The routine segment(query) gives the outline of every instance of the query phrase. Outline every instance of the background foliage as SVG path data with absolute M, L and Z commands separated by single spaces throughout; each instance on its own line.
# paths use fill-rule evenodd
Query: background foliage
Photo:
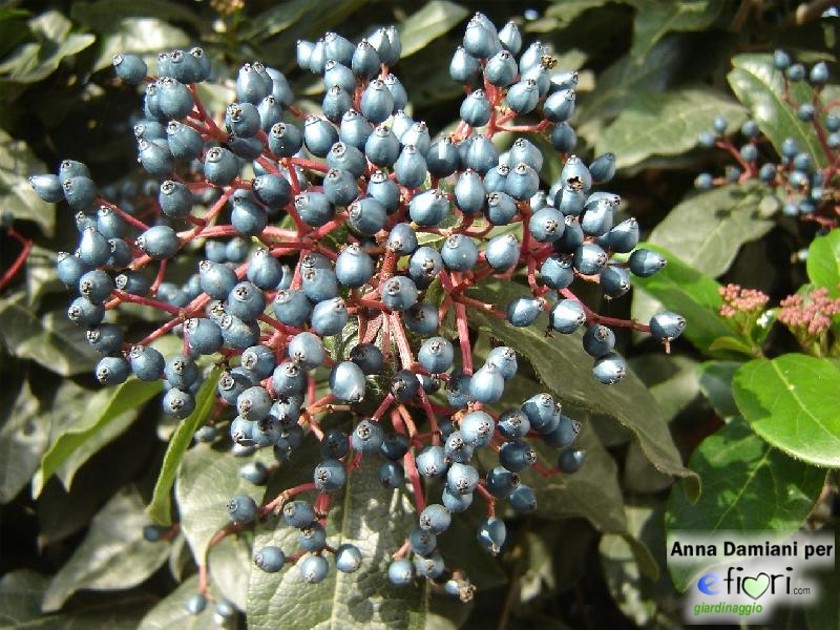
M 2 505 L 0 627 L 207 627 L 213 611 L 189 617 L 183 603 L 196 589 L 195 565 L 226 518 L 221 506 L 244 482 L 235 473 L 241 463 L 204 444 L 188 449 L 192 431 L 164 418 L 155 399 L 161 385 L 133 381 L 101 391 L 89 375 L 95 359 L 80 332 L 64 318 L 67 294 L 54 275 L 54 252 L 72 246 L 73 217 L 39 200 L 24 179 L 70 157 L 88 163 L 98 182 L 115 182 L 136 166 L 129 120 L 140 102 L 134 89 L 115 80 L 110 59 L 118 50 L 144 54 L 201 43 L 210 53 L 221 77 L 232 76 L 241 62 L 258 58 L 294 79 L 296 92 L 319 101 L 312 78 L 295 70 L 294 43 L 335 29 L 353 41 L 381 24 L 399 24 L 404 56 L 396 71 L 412 97 L 413 116 L 438 132 L 453 123 L 463 90 L 448 77 L 448 62 L 470 14 L 479 8 L 498 24 L 517 18 L 528 42 L 537 39 L 553 45 L 559 67 L 580 71 L 576 152 L 587 158 L 614 151 L 620 171 L 609 187 L 622 196 L 624 213 L 638 218 L 651 248 L 668 252 L 669 266 L 640 285 L 632 300 L 601 305 L 601 313 L 646 320 L 659 303 L 688 317 L 686 333 L 667 357 L 657 343 L 628 336 L 618 341 L 635 372 L 613 388 L 596 387 L 578 337 L 546 340 L 534 329 L 514 329 L 476 313 L 479 347 L 493 337 L 517 348 L 531 365 L 523 389 L 542 383 L 587 423 L 580 439 L 588 452 L 587 464 L 576 476 L 533 481 L 541 506 L 530 518 L 509 520 L 508 546 L 498 560 L 464 548 L 451 550 L 480 587 L 475 602 L 466 606 L 417 590 L 386 595 L 405 598 L 386 620 L 396 626 L 624 627 L 680 625 L 678 592 L 692 576 L 668 573 L 663 556 L 667 529 L 771 529 L 784 532 L 815 523 L 837 526 L 837 478 L 840 431 L 835 405 L 840 384 L 836 351 L 809 357 L 778 323 L 745 333 L 719 314 L 721 285 L 731 282 L 764 290 L 774 303 L 803 287 L 825 287 L 836 296 L 840 277 L 840 234 L 779 214 L 781 200 L 768 188 L 747 183 L 694 192 L 693 181 L 699 170 L 723 170 L 727 155 L 700 147 L 696 138 L 722 113 L 734 131 L 750 115 L 777 151 L 785 137 L 794 136 L 819 164 L 825 156 L 811 129 L 790 114 L 770 61 L 773 49 L 784 46 L 806 61 L 827 60 L 836 78 L 837 18 L 820 18 L 823 3 L 706 0 L 673 2 L 574 0 L 536 4 L 526 20 L 519 2 L 248 1 L 168 2 L 161 0 L 101 0 L 82 2 L 11 2 L 0 9 L 0 210 L 15 215 L 14 228 L 34 242 L 24 269 L 4 285 L 0 303 L 0 409 L 0 501 Z M 250 532 L 210 550 L 213 589 L 247 611 L 251 627 L 302 626 L 364 617 L 364 601 L 385 588 L 333 576 L 317 590 L 250 572 Z M 393 523 L 369 514 L 370 481 L 362 473 L 349 489 L 340 517 L 358 538 L 393 535 Z M 837 607 L 792 612 L 777 623 L 836 628 Z M 180 517 L 181 532 L 160 544 L 143 540 L 143 525 Z M 544 182 L 555 180 L 563 164 L 544 141 Z M 2 233 L 2 268 L 16 260 L 21 244 Z M 180 458 L 163 459 L 169 439 L 181 443 Z M 306 597 L 306 619 L 288 601 Z M 797 433 L 787 430 L 791 417 L 803 420 Z M 202 96 L 218 107 L 224 94 Z M 809 248 L 807 266 L 796 253 Z

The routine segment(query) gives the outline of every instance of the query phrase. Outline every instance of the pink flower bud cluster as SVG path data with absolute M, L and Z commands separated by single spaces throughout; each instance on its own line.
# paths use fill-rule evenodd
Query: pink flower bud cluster
M 805 296 L 796 294 L 788 296 L 780 303 L 781 309 L 778 315 L 778 320 L 793 330 L 807 331 L 808 335 L 818 335 L 823 333 L 831 327 L 833 317 L 840 313 L 840 298 L 829 298 L 827 288 L 820 288 L 814 290 Z
M 719 293 L 724 301 L 719 310 L 720 314 L 726 318 L 734 318 L 740 313 L 757 314 L 763 309 L 769 300 L 769 297 L 761 291 L 756 289 L 743 289 L 740 285 L 731 283 L 719 288 Z

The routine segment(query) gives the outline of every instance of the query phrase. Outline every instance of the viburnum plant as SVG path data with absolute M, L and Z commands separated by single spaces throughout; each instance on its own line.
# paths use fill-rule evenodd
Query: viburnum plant
M 536 509 L 536 496 L 519 474 L 529 468 L 544 476 L 572 474 L 585 465 L 585 452 L 575 445 L 581 423 L 564 414 L 551 392 L 531 392 L 519 399 L 517 347 L 476 348 L 475 318 L 492 317 L 518 329 L 542 324 L 547 346 L 553 335 L 581 332 L 594 380 L 609 385 L 622 380 L 628 367 L 615 346 L 615 327 L 649 333 L 667 346 L 687 325 L 679 314 L 662 310 L 645 323 L 603 315 L 586 305 L 572 285 L 594 283 L 606 299 L 619 299 L 630 290 L 632 276 L 650 277 L 667 262 L 659 253 L 640 247 L 637 220 L 614 220 L 621 198 L 596 188 L 615 174 L 615 156 L 606 153 L 588 164 L 574 154 L 576 134 L 568 122 L 575 109 L 577 74 L 557 69 L 549 49 L 538 42 L 526 47 L 513 21 L 500 28 L 476 13 L 450 61 L 450 74 L 465 90 L 458 126 L 438 134 L 404 112 L 410 97 L 394 71 L 402 48 L 396 28 L 383 28 L 355 44 L 335 32 L 297 46 L 297 64 L 322 78 L 325 93 L 317 112 L 298 102 L 282 72 L 256 61 L 242 65 L 235 79 L 235 101 L 222 112 L 208 112 L 198 92 L 214 73 L 202 49 L 162 51 L 153 74 L 138 55 L 117 54 L 114 71 L 126 83 L 144 86 L 142 115 L 133 122 L 138 161 L 153 184 L 98 189 L 86 164 L 67 158 L 55 174 L 32 174 L 31 185 L 44 201 L 67 204 L 76 217 L 78 250 L 58 254 L 58 277 L 74 294 L 67 313 L 102 357 L 94 373 L 103 385 L 164 379 L 163 411 L 179 420 L 165 459 L 177 462 L 193 439 L 250 459 L 237 470 L 242 483 L 225 507 L 230 521 L 206 539 L 207 550 L 231 535 L 255 528 L 253 569 L 293 582 L 322 583 L 332 572 L 384 571 L 395 587 L 429 579 L 440 590 L 468 601 L 476 589 L 466 571 L 441 553 L 438 541 L 477 498 L 484 508 L 469 540 L 495 556 L 506 542 L 506 523 L 496 515 L 500 500 L 522 515 Z M 351 482 L 382 485 L 379 507 L 406 526 L 385 557 L 364 543 L 364 529 L 349 543 L 329 530 L 339 494 Z M 214 594 L 208 556 L 198 558 L 198 592 L 186 601 L 189 613 L 202 613 L 210 598 L 222 623 L 237 615 L 233 603 Z M 173 537 L 179 525 L 169 525 L 172 476 L 162 473 L 149 512 L 163 523 L 146 527 L 147 541 Z M 138 307 L 159 325 L 142 338 L 128 338 L 108 313 Z M 542 188 L 543 153 L 524 134 L 540 134 L 565 160 L 559 179 Z M 181 351 L 164 355 L 157 343 L 177 336 Z M 555 449 L 547 461 L 538 457 L 537 441 Z

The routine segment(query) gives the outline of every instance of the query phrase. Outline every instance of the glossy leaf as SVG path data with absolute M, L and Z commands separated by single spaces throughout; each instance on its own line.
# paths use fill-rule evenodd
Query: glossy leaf
M 170 50 L 178 48 L 190 48 L 190 37 L 181 29 L 159 19 L 148 17 L 132 17 L 123 19 L 118 26 L 111 27 L 108 32 L 102 39 L 101 50 L 93 66 L 94 70 L 104 69 L 112 65 L 114 55 L 118 53 L 131 53 L 145 55 L 151 57 L 161 50 Z M 178 6 L 171 3 L 165 3 L 171 6 Z
M 226 508 L 227 501 L 235 494 L 242 493 L 251 496 L 260 505 L 264 491 L 238 476 L 238 469 L 252 458 L 233 457 L 229 452 L 213 450 L 206 444 L 200 444 L 184 454 L 177 476 L 175 494 L 181 517 L 181 527 L 195 558 L 200 561 L 205 557 L 209 541 L 218 530 L 230 523 Z
M 663 93 L 654 91 L 638 91 L 632 95 L 616 118 L 599 136 L 596 142 L 596 154 L 612 152 L 616 155 L 616 167 L 623 168 L 635 165 L 654 155 L 679 155 L 696 146 L 698 134 L 708 128 L 715 115 L 722 114 L 737 124 L 744 119 L 743 109 L 736 103 L 714 91 L 706 89 L 687 88 Z
M 667 258 L 667 263 L 663 269 L 648 278 L 633 278 L 633 284 L 659 300 L 668 309 L 683 315 L 688 322 L 683 335 L 702 351 L 707 351 L 710 345 L 720 337 L 734 335 L 734 330 L 718 312 L 722 299 L 718 292 L 720 285 L 712 278 L 696 270 L 665 249 L 648 243 L 642 243 L 641 247 L 649 248 L 660 253 Z
M 704 492 L 696 504 L 690 506 L 681 490 L 675 488 L 671 493 L 666 522 L 669 531 L 688 530 L 697 535 L 712 535 L 723 530 L 764 530 L 776 532 L 795 532 L 810 512 L 819 496 L 825 477 L 825 471 L 792 459 L 754 434 L 741 418 L 734 418 L 731 422 L 702 442 L 689 460 L 689 466 L 704 479 Z M 684 591 L 694 575 L 704 566 L 702 561 L 716 563 L 718 559 L 698 557 L 697 563 L 670 567 L 676 587 Z
M 458 4 L 444 0 L 432 0 L 424 5 L 419 10 L 408 17 L 405 22 L 400 25 L 400 37 L 402 44 L 401 59 L 410 56 L 426 47 L 434 40 L 446 33 L 469 15 L 468 10 Z
M 170 492 L 183 457 L 192 440 L 195 431 L 205 422 L 212 410 L 217 396 L 216 389 L 220 368 L 215 368 L 207 377 L 196 397 L 196 407 L 192 414 L 179 424 L 169 443 L 155 487 L 152 500 L 147 509 L 149 516 L 156 522 L 162 525 L 169 525 L 172 521 Z
M 24 83 L 34 83 L 42 80 L 54 72 L 65 58 L 83 51 L 95 42 L 95 36 L 87 33 L 83 34 L 71 32 L 72 24 L 64 15 L 53 10 L 44 12 L 30 20 L 29 26 L 36 36 L 35 40 L 21 45 L 0 65 L 0 77 L 13 82 Z
M 666 3 L 638 0 L 631 3 L 638 7 L 634 25 L 633 44 L 630 54 L 634 56 L 643 56 L 668 33 L 676 31 L 702 31 L 714 23 L 726 4 L 721 0 L 682 0 Z
M 244 31 L 243 36 L 248 39 L 255 38 L 261 39 L 277 35 L 281 33 L 299 21 L 312 6 L 309 0 L 292 0 L 279 5 L 271 7 L 256 17 L 250 26 Z
M 269 574 L 252 567 L 248 603 L 249 627 L 257 629 L 288 627 L 326 628 L 351 625 L 378 627 L 423 628 L 429 608 L 429 602 L 425 584 L 399 589 L 390 585 L 386 577 L 387 567 L 392 553 L 402 545 L 406 535 L 415 525 L 416 517 L 411 500 L 402 492 L 384 490 L 377 478 L 375 461 L 364 459 L 361 467 L 351 474 L 344 489 L 333 495 L 333 506 L 328 517 L 328 543 L 334 545 L 346 542 L 357 545 L 362 553 L 364 563 L 355 574 L 338 573 L 332 565 L 327 578 L 318 585 L 305 585 L 297 567 L 288 565 L 279 573 Z M 275 531 L 258 531 L 254 545 L 257 549 L 268 544 L 276 544 L 289 553 L 294 551 L 297 532 L 281 522 Z
M 659 42 L 646 58 L 637 57 L 626 55 L 605 70 L 599 77 L 597 88 L 591 94 L 581 96 L 578 111 L 579 124 L 575 130 L 594 144 L 598 142 L 604 123 L 622 112 L 628 100 L 639 91 L 661 91 L 665 89 L 679 69 L 686 53 L 677 38 L 668 38 Z
M 671 210 L 667 217 L 654 228 L 649 237 L 649 242 L 679 253 L 681 260 L 703 274 L 713 277 L 718 277 L 728 270 L 743 244 L 761 238 L 771 229 L 774 223 L 758 215 L 763 191 L 758 187 L 728 185 L 692 195 Z
M 149 543 L 143 537 L 143 528 L 148 522 L 143 510 L 143 501 L 135 488 L 128 488 L 116 495 L 94 518 L 85 539 L 51 581 L 43 599 L 42 607 L 45 612 L 57 611 L 73 593 L 80 589 L 103 590 L 113 590 L 126 589 L 141 583 L 166 561 L 169 550 L 165 542 Z
M 112 33 L 125 20 L 131 18 L 149 18 L 161 22 L 184 22 L 199 26 L 200 22 L 199 13 L 181 5 L 163 0 L 98 0 L 94 1 L 77 1 L 72 4 L 71 16 L 76 20 L 90 26 L 94 30 L 105 33 Z
M 232 602 L 241 610 L 246 610 L 249 585 L 249 576 L 252 565 L 252 550 L 253 536 L 247 532 L 234 536 L 228 536 L 210 550 L 208 562 L 211 578 L 220 594 Z
M 189 598 L 198 592 L 198 576 L 194 575 L 183 582 L 156 605 L 144 616 L 137 630 L 169 630 L 175 628 L 182 630 L 202 630 L 215 627 L 214 618 L 214 607 L 210 602 L 200 614 L 194 615 L 187 610 L 186 605 Z M 211 583 L 210 589 L 211 595 L 215 589 Z
M 84 448 L 86 457 L 75 456 L 73 469 L 66 470 L 62 479 L 69 490 L 75 472 L 90 456 L 116 436 L 107 431 L 108 425 L 117 421 L 125 428 L 137 414 L 145 403 L 163 389 L 161 381 L 148 382 L 132 379 L 112 388 L 104 388 L 89 396 L 83 413 L 76 414 L 73 422 L 64 427 L 57 440 L 51 444 L 41 461 L 37 477 L 33 484 L 33 494 L 37 497 L 43 488 L 44 483 L 72 456 Z
M 58 614 L 44 614 L 41 610 L 41 601 L 49 583 L 49 577 L 28 569 L 21 569 L 5 574 L 0 580 L 0 629 L 5 630 L 35 628 L 46 630 L 71 630 L 81 628 L 107 628 L 111 630 L 133 630 L 146 609 L 153 601 L 150 597 L 141 595 L 130 595 L 117 598 L 102 598 L 101 593 L 95 601 L 82 601 L 68 610 Z
M 531 471 L 522 471 L 523 480 L 533 487 L 538 500 L 537 515 L 556 520 L 577 516 L 585 516 L 599 531 L 621 533 L 627 531 L 621 489 L 618 482 L 618 472 L 615 461 L 601 444 L 589 425 L 585 424 L 575 446 L 587 451 L 585 463 L 577 473 L 570 475 L 559 474 L 546 478 L 540 478 Z M 537 448 L 542 462 L 549 467 L 554 467 L 558 451 L 540 444 Z
M 43 408 L 26 382 L 23 386 L 0 431 L 0 504 L 8 503 L 25 487 L 38 467 L 38 462 L 48 445 L 51 426 L 51 415 L 48 408 Z
M 693 473 L 682 466 L 679 455 L 670 436 L 663 414 L 649 392 L 633 373 L 629 372 L 623 381 L 614 386 L 601 386 L 591 373 L 591 358 L 583 352 L 580 335 L 554 334 L 548 344 L 544 332 L 547 328 L 547 316 L 543 315 L 528 328 L 515 328 L 505 321 L 480 311 L 471 311 L 472 320 L 493 337 L 516 349 L 534 368 L 539 379 L 559 400 L 596 414 L 606 414 L 631 431 L 647 457 L 657 469 L 664 473 L 686 478 L 694 491 L 698 491 L 698 480 Z M 517 296 L 526 294 L 524 289 L 511 283 L 498 283 L 485 290 L 472 292 L 473 296 L 486 302 L 504 305 Z
M 830 296 L 837 297 L 840 293 L 840 230 L 835 229 L 825 235 L 816 237 L 809 247 L 806 263 L 807 272 L 811 282 L 821 287 L 827 288 Z
M 818 466 L 840 467 L 840 416 L 836 411 L 837 396 L 840 391 L 840 369 L 830 360 L 790 353 L 771 360 L 759 359 L 751 361 L 740 368 L 733 379 L 733 392 L 738 408 L 755 432 L 772 445 L 792 456 Z
M 657 576 L 643 573 L 633 546 L 636 541 L 642 541 L 652 552 L 657 567 L 665 567 L 665 550 L 661 542 L 664 537 L 663 504 L 656 502 L 625 506 L 629 535 L 606 534 L 600 540 L 599 553 L 606 580 L 616 604 L 639 627 L 651 627 L 657 625 L 664 627 L 678 627 L 673 618 L 681 612 L 673 596 L 673 586 L 667 572 L 661 570 Z
M 782 73 L 774 69 L 771 56 L 764 54 L 741 54 L 732 59 L 733 68 L 727 76 L 731 88 L 741 102 L 746 106 L 764 134 L 768 137 L 780 156 L 782 142 L 789 137 L 795 140 L 800 149 L 809 152 L 816 166 L 822 167 L 826 165 L 828 160 L 820 145 L 819 140 L 811 124 L 802 122 L 797 115 L 795 107 L 791 107 L 785 100 L 785 82 Z M 812 88 L 804 80 L 791 85 L 790 98 L 795 103 L 811 102 L 814 95 Z
M 47 314 L 40 320 L 34 316 L 32 312 L 19 303 L 8 300 L 0 300 L 0 315 L 3 319 L 4 324 L 0 331 L 0 336 L 11 354 L 20 358 L 32 359 L 44 367 L 63 376 L 69 376 L 91 372 L 98 356 L 86 341 L 82 330 L 67 320 L 65 312 L 52 312 Z
M 4 212 L 9 212 L 17 219 L 35 221 L 47 235 L 52 235 L 55 227 L 55 205 L 44 202 L 35 192 L 29 184 L 27 176 L 46 172 L 46 166 L 36 158 L 25 142 L 13 139 L 4 130 L 0 129 L 0 206 Z
M 739 414 L 732 391 L 733 386 L 732 379 L 743 363 L 735 361 L 708 361 L 698 366 L 699 384 L 701 390 L 720 418 L 728 418 Z

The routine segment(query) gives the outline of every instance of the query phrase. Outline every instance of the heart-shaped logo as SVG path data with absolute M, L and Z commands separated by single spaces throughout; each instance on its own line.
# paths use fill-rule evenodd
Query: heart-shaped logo
M 762 572 L 754 577 L 750 577 L 742 579 L 742 586 L 745 593 L 754 600 L 757 600 L 766 592 L 770 585 L 771 580 L 768 574 Z

